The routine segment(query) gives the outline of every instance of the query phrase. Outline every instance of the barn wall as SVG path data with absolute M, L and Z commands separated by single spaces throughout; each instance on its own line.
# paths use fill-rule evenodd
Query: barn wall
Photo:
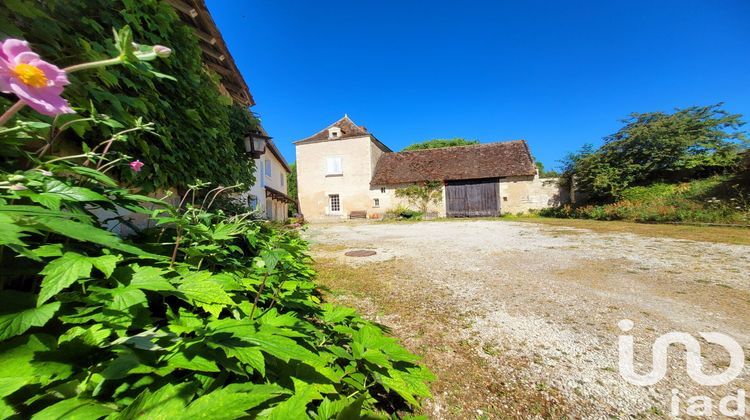
M 368 214 L 377 214 L 376 218 L 382 218 L 387 211 L 394 209 L 400 206 L 406 207 L 414 210 L 418 210 L 416 206 L 410 205 L 407 199 L 396 197 L 395 193 L 396 189 L 408 186 L 410 184 L 403 184 L 401 185 L 390 185 L 384 186 L 386 193 L 381 192 L 381 187 L 374 187 L 370 189 L 370 194 L 371 202 L 368 210 Z M 440 203 L 431 203 L 428 207 L 428 212 L 433 212 L 437 213 L 438 217 L 446 217 L 445 198 L 445 186 L 443 185 Z M 374 200 L 376 197 L 379 201 L 379 207 L 374 207 Z
M 501 213 L 506 214 L 526 213 L 530 210 L 536 210 L 556 206 L 570 202 L 570 198 L 569 193 L 566 188 L 560 187 L 558 178 L 539 178 L 537 175 L 532 177 L 510 177 L 501 179 L 499 185 L 499 196 Z

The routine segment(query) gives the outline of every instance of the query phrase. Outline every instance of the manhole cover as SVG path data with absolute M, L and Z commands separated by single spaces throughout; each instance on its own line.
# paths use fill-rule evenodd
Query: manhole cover
M 370 250 L 353 250 L 355 251 L 350 251 L 345 253 L 346 256 L 353 257 L 367 257 L 378 254 L 374 251 Z

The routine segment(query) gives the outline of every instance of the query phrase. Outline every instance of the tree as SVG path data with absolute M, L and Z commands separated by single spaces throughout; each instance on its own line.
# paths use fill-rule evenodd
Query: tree
M 287 191 L 290 198 L 294 200 L 294 203 L 289 205 L 289 215 L 291 216 L 299 212 L 297 208 L 298 198 L 297 179 L 296 162 L 289 164 L 290 172 L 287 176 Z
M 427 181 L 422 183 L 414 184 L 396 190 L 395 193 L 396 197 L 404 198 L 412 205 L 416 206 L 422 214 L 426 214 L 429 204 L 433 203 L 436 204 L 442 200 L 442 183 L 438 181 Z
M 546 178 L 559 177 L 560 175 L 558 171 L 552 170 L 546 171 L 542 162 L 536 159 L 535 164 L 538 170 L 540 179 L 541 178 Z
M 454 138 L 450 139 L 435 139 L 413 144 L 406 147 L 403 151 L 417 150 L 437 148 L 448 147 L 462 146 L 479 144 L 479 141 L 475 140 L 468 140 L 461 138 Z
M 616 199 L 624 188 L 637 185 L 646 185 L 659 181 L 672 181 L 707 176 L 732 170 L 740 160 L 739 152 L 747 142 L 744 131 L 739 130 L 744 124 L 739 114 L 731 114 L 721 109 L 722 104 L 678 109 L 670 114 L 660 112 L 634 113 L 624 120 L 625 126 L 615 133 L 604 138 L 604 144 L 597 150 L 589 149 L 567 157 L 567 162 L 563 162 L 565 179 L 575 175 L 577 187 L 595 199 Z

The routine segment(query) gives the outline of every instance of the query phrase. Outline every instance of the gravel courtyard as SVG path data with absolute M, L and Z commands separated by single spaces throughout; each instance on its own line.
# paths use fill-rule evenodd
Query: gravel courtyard
M 691 396 L 704 395 L 711 397 L 717 414 L 719 399 L 743 389 L 750 391 L 750 362 L 738 378 L 726 386 L 702 387 L 686 376 L 683 347 L 671 346 L 669 375 L 655 386 L 643 387 L 627 384 L 618 374 L 618 335 L 634 335 L 637 373 L 645 373 L 651 368 L 651 346 L 657 336 L 672 331 L 689 332 L 701 341 L 705 373 L 719 373 L 729 366 L 729 355 L 719 346 L 705 342 L 697 333 L 715 331 L 732 336 L 745 350 L 745 361 L 750 361 L 750 246 L 720 244 L 618 233 L 596 233 L 586 230 L 529 223 L 466 220 L 411 223 L 351 223 L 311 225 L 304 235 L 311 241 L 322 284 L 329 289 L 329 298 L 354 306 L 392 330 L 411 350 L 420 354 L 439 379 L 432 386 L 434 398 L 428 401 L 424 410 L 431 418 L 628 417 L 656 418 L 669 416 L 674 390 L 683 417 Z M 345 252 L 358 249 L 374 250 L 378 254 L 368 257 L 346 257 Z M 621 319 L 633 320 L 635 327 L 625 334 L 617 326 Z

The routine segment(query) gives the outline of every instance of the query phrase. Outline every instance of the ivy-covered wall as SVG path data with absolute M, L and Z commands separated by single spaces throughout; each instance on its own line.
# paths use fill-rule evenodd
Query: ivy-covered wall
M 227 185 L 237 182 L 253 183 L 253 161 L 245 156 L 242 139 L 244 130 L 256 123 L 250 112 L 235 105 L 217 90 L 218 76 L 203 66 L 198 40 L 190 28 L 183 24 L 171 6 L 162 0 L 4 0 L 0 4 L 0 38 L 14 37 L 27 40 L 43 58 L 61 67 L 84 62 L 108 58 L 117 54 L 112 39 L 112 28 L 131 25 L 136 43 L 168 45 L 174 52 L 168 59 L 154 62 L 155 71 L 173 76 L 177 81 L 159 78 L 124 66 L 115 66 L 74 73 L 69 76 L 72 82 L 63 95 L 80 114 L 86 115 L 93 105 L 97 112 L 108 115 L 128 126 L 139 116 L 146 122 L 155 122 L 158 136 L 151 134 L 135 134 L 116 147 L 145 163 L 143 170 L 136 174 L 125 170 L 118 175 L 121 179 L 149 190 L 165 187 L 183 187 L 198 180 Z M 78 141 L 95 144 L 106 138 L 108 129 L 101 124 L 95 127 L 77 126 Z M 0 106 L 6 108 L 14 98 L 0 97 Z

